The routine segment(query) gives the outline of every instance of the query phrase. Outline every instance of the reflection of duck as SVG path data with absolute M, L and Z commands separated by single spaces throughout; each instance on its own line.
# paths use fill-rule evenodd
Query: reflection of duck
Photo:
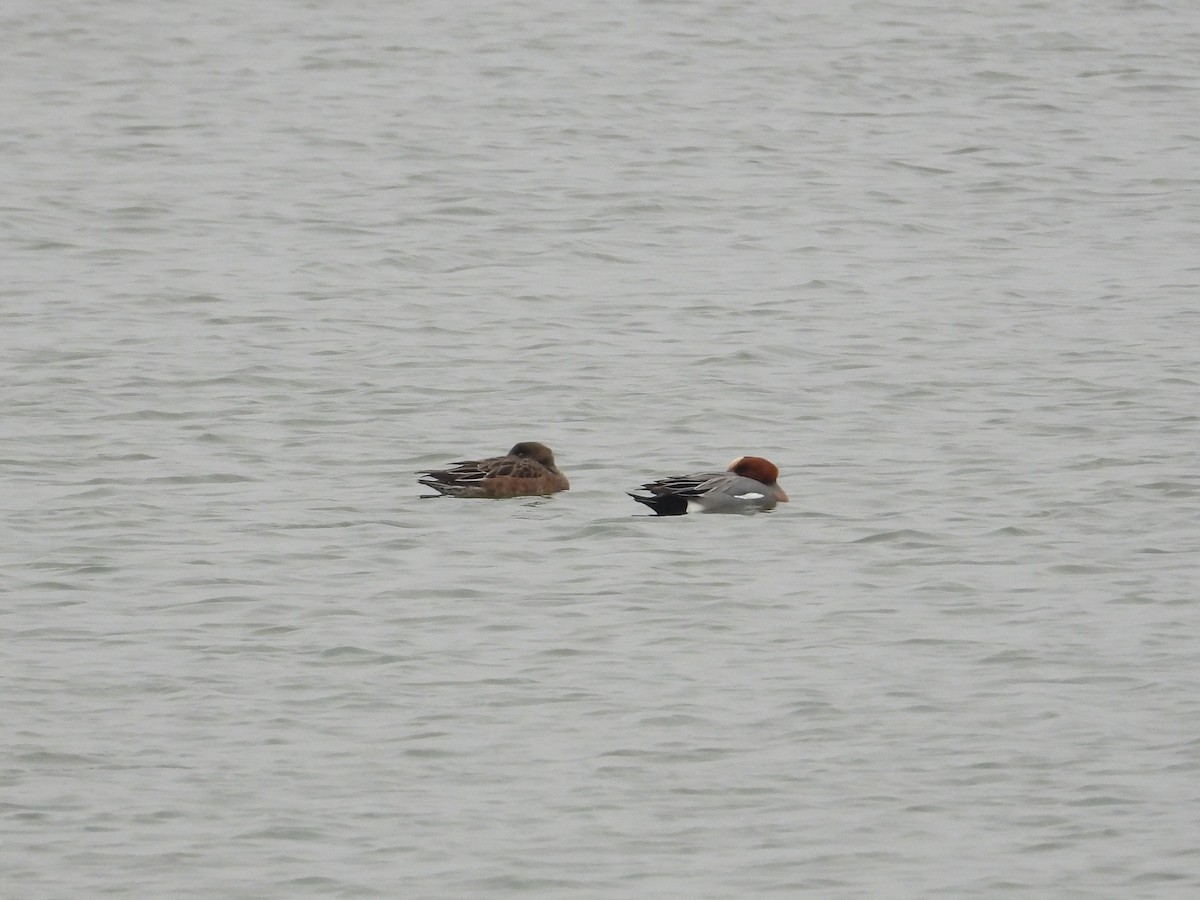
M 476 460 L 453 463 L 450 468 L 417 473 L 424 476 L 418 481 L 444 495 L 468 498 L 504 498 L 545 495 L 569 489 L 569 481 L 556 467 L 552 450 L 539 442 L 522 442 L 515 445 L 507 455 Z
M 648 506 L 661 516 L 685 514 L 689 512 L 737 512 L 742 513 L 773 509 L 778 502 L 787 502 L 789 497 L 777 483 L 779 470 L 772 462 L 760 457 L 746 456 L 732 460 L 726 472 L 710 472 L 666 478 L 644 484 L 639 490 L 647 491 L 650 496 L 630 495 L 635 500 Z

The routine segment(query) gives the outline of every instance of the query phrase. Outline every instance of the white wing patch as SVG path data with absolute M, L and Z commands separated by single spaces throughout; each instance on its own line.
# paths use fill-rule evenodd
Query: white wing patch
M 745 494 L 735 495 L 736 499 L 745 500 L 755 500 L 764 498 L 765 494 L 754 492 L 749 492 Z

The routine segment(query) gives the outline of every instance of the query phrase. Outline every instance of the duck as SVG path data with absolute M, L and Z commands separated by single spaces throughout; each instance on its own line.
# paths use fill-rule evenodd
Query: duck
M 683 515 L 692 512 L 723 513 L 748 513 L 774 509 L 777 503 L 789 501 L 788 495 L 778 484 L 779 471 L 776 465 L 763 457 L 743 456 L 733 460 L 725 472 L 705 472 L 665 478 L 643 484 L 638 490 L 648 492 L 649 497 L 630 492 L 628 496 L 652 509 L 659 516 Z
M 444 469 L 419 472 L 419 483 L 435 490 L 439 493 L 425 496 L 432 497 L 442 495 L 465 498 L 481 498 L 502 499 L 515 497 L 548 495 L 569 489 L 569 480 L 556 466 L 553 453 L 549 447 L 539 442 L 528 441 L 517 443 L 506 455 L 452 463 Z

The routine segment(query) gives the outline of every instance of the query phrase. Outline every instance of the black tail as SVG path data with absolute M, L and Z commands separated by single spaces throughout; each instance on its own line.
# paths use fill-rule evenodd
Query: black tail
M 688 502 L 686 498 L 675 494 L 652 495 L 648 497 L 640 496 L 630 493 L 629 495 L 635 500 L 650 507 L 658 516 L 686 515 Z

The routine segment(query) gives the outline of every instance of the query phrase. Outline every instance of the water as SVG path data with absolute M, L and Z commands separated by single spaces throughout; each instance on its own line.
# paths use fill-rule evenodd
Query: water
M 1197 825 L 1198 333 L 1197 29 L 1189 3 L 985 4 L 960 8 L 873 3 L 389 4 L 10 4 L 2 15 L 5 279 L 0 304 L 4 764 L 0 869 L 7 896 L 248 897 L 1188 897 L 1200 888 Z M 717 465 L 746 452 L 774 459 L 793 502 L 760 517 L 647 518 L 622 492 L 648 479 Z M 505 502 L 421 501 L 414 471 L 521 441 L 548 442 L 574 485 L 566 495 Z

